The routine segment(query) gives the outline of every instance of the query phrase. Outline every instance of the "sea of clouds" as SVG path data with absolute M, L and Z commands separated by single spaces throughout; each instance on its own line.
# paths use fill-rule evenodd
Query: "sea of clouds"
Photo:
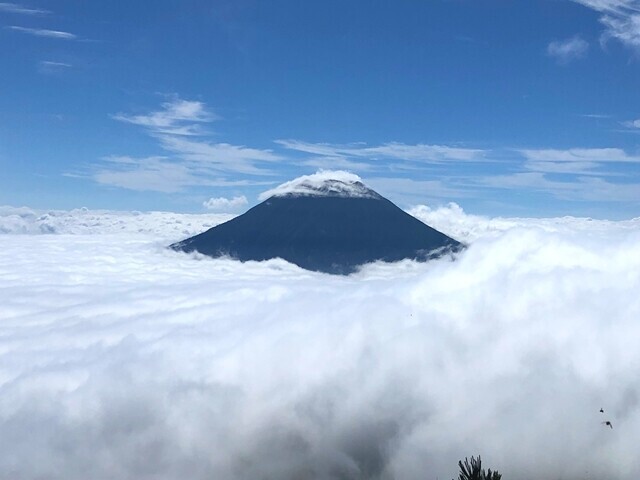
M 0 207 L 0 327 L 0 479 L 346 479 L 447 480 L 457 476 L 457 460 L 481 453 L 485 466 L 499 469 L 508 479 L 639 479 L 640 378 L 640 218 L 622 222 L 571 218 L 543 219 L 488 218 L 469 215 L 455 204 L 441 208 L 415 207 L 410 213 L 470 246 L 454 261 L 443 259 L 424 264 L 370 265 L 348 278 L 308 272 L 280 260 L 259 263 L 205 258 L 167 250 L 166 245 L 228 219 L 232 216 L 75 210 L 42 212 L 24 208 Z M 613 430 L 600 423 L 611 420 Z

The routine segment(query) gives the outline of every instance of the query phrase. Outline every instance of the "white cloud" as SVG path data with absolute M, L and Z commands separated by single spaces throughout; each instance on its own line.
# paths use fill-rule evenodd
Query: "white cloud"
M 186 188 L 195 186 L 228 187 L 267 185 L 272 182 L 249 180 L 230 180 L 220 175 L 218 170 L 203 165 L 182 163 L 166 157 L 149 157 L 139 158 L 124 156 L 105 157 L 102 162 L 93 166 L 93 170 L 90 175 L 92 179 L 100 184 L 139 191 L 153 191 L 167 193 L 174 193 L 182 191 Z M 66 175 L 84 177 L 84 175 L 68 174 Z
M 41 65 L 45 67 L 49 67 L 56 68 L 60 67 L 61 68 L 68 68 L 72 66 L 71 64 L 62 62 L 48 61 L 41 61 L 40 64 Z
M 0 2 L 0 11 L 11 13 L 19 14 L 32 15 L 40 15 L 49 14 L 50 12 L 46 10 L 41 9 L 37 9 L 26 7 L 22 5 L 14 3 Z
M 296 140 L 277 140 L 276 143 L 287 149 L 311 154 L 322 157 L 365 158 L 370 160 L 383 159 L 393 159 L 403 161 L 408 161 L 428 163 L 445 163 L 455 161 L 469 162 L 476 161 L 486 161 L 483 150 L 455 147 L 444 145 L 434 145 L 422 144 L 408 145 L 403 143 L 393 142 L 386 143 L 378 146 L 370 147 L 363 144 L 338 145 L 325 143 L 309 143 Z
M 640 48 L 640 0 L 572 0 L 594 10 L 601 13 L 600 22 L 604 25 L 605 29 L 603 36 L 604 41 L 613 38 L 628 46 L 636 49 Z
M 618 148 L 574 148 L 565 150 L 557 149 L 525 149 L 520 151 L 529 159 L 538 161 L 561 162 L 596 162 L 600 163 L 617 162 L 625 162 L 640 163 L 640 156 L 630 155 L 623 150 Z
M 574 148 L 570 149 L 524 149 L 519 151 L 526 159 L 525 168 L 536 172 L 559 173 L 569 173 L 586 175 L 608 164 L 616 163 L 621 164 L 640 163 L 640 156 L 629 154 L 620 148 Z M 599 169 L 598 174 L 603 175 L 608 174 Z
M 562 227 L 552 232 L 521 220 L 500 232 L 480 233 L 459 260 L 372 266 L 349 278 L 307 273 L 281 261 L 241 264 L 228 260 L 199 259 L 164 249 L 156 234 L 118 234 L 90 235 L 4 236 L 0 259 L 0 471 L 14 478 L 194 478 L 400 478 L 409 480 L 456 477 L 458 459 L 481 453 L 485 464 L 512 478 L 583 478 L 585 470 L 595 477 L 631 480 L 640 476 L 636 436 L 640 427 L 639 338 L 640 297 L 640 225 L 597 224 L 584 219 L 554 219 Z M 461 224 L 470 229 L 486 220 L 458 214 Z M 91 212 L 77 213 L 76 225 L 90 222 Z M 613 421 L 614 431 L 599 424 L 605 419 Z M 16 209 L 14 215 L 30 215 L 25 209 Z
M 262 162 L 275 162 L 283 159 L 270 150 L 258 149 L 224 143 L 212 143 L 205 141 L 194 141 L 178 136 L 172 136 L 166 135 L 159 138 L 161 146 L 167 151 L 177 154 L 181 159 L 222 171 L 259 175 L 266 175 L 272 173 L 256 164 Z
M 211 198 L 203 203 L 204 207 L 210 210 L 224 211 L 235 210 L 242 207 L 246 206 L 248 202 L 247 198 L 243 195 L 244 196 L 237 196 L 230 199 L 223 197 L 215 198 Z
M 259 199 L 265 200 L 273 196 L 284 196 L 290 194 L 311 195 L 322 196 L 326 193 L 359 197 L 367 197 L 371 196 L 370 190 L 364 186 L 360 177 L 350 172 L 337 170 L 320 170 L 314 174 L 301 176 L 260 194 Z M 341 183 L 327 186 L 327 182 L 334 180 Z
M 93 179 L 100 184 L 115 186 L 132 190 L 145 191 L 155 191 L 167 193 L 174 193 L 182 190 L 186 186 L 201 184 L 201 179 L 194 175 L 186 166 L 170 161 L 163 157 L 134 158 L 130 157 L 109 157 L 104 159 L 103 165 L 93 174 Z
M 18 26 L 9 26 L 5 28 L 7 28 L 19 32 L 31 35 L 50 38 L 70 40 L 74 40 L 78 38 L 76 35 L 68 32 L 54 30 L 42 29 L 37 29 Z
M 231 219 L 235 215 L 225 214 L 179 214 L 171 212 L 141 212 L 137 211 L 129 212 L 102 210 L 92 210 L 81 208 L 68 211 L 58 210 L 37 210 L 25 207 L 0 206 L 0 234 L 50 234 L 83 235 L 143 234 L 156 238 L 166 238 L 173 242 L 187 236 L 191 236 Z
M 583 58 L 586 56 L 589 46 L 588 42 L 587 42 L 578 36 L 573 36 L 575 37 L 560 41 L 551 41 L 547 47 L 547 54 L 555 58 L 560 63 L 565 64 L 577 59 Z
M 640 228 L 640 217 L 630 220 L 618 221 L 600 220 L 589 218 L 570 217 L 544 218 L 490 217 L 468 214 L 457 204 L 452 202 L 446 205 L 434 208 L 424 205 L 418 205 L 411 208 L 407 212 L 429 225 L 446 234 L 467 243 L 472 243 L 480 239 L 497 238 L 511 230 L 526 228 L 538 229 L 550 234 L 572 235 L 579 236 L 625 235 Z
M 199 124 L 211 122 L 220 118 L 217 115 L 207 110 L 204 104 L 198 101 L 187 101 L 176 97 L 171 100 L 162 104 L 162 110 L 157 111 L 144 115 L 129 115 L 122 113 L 113 116 L 114 119 L 148 128 L 153 132 L 162 134 L 181 135 L 198 135 L 203 133 L 200 129 Z
M 343 170 L 365 172 L 373 170 L 374 166 L 368 163 L 349 160 L 344 157 L 332 156 L 321 156 L 319 157 L 313 157 L 306 160 L 301 163 L 302 165 L 314 168 L 331 170 L 332 169 L 339 169 Z
M 171 155 L 140 158 L 119 155 L 110 157 L 94 166 L 93 179 L 100 183 L 129 189 L 155 191 L 169 193 L 179 191 L 186 187 L 199 185 L 222 186 L 238 185 L 242 183 L 256 185 L 265 182 L 229 179 L 229 174 L 270 176 L 272 172 L 263 164 L 282 160 L 282 157 L 267 149 L 259 149 L 226 143 L 214 143 L 204 138 L 209 133 L 201 127 L 220 118 L 208 109 L 204 103 L 197 101 L 189 101 L 174 97 L 162 104 L 162 109 L 147 114 L 131 115 L 120 113 L 112 117 L 116 120 L 144 128 L 147 134 L 157 140 L 159 147 Z
M 37 67 L 39 72 L 43 74 L 53 74 L 51 75 L 59 74 L 63 72 L 72 67 L 72 65 L 68 63 L 63 62 L 51 61 L 40 61 Z
M 374 189 L 385 197 L 392 198 L 397 202 L 404 204 L 415 204 L 427 201 L 432 202 L 438 201 L 473 197 L 477 192 L 473 185 L 466 184 L 462 185 L 454 179 L 446 177 L 442 177 L 430 180 L 415 180 L 411 178 L 402 178 L 379 177 L 367 179 L 367 184 L 371 185 Z
M 640 119 L 636 119 L 638 120 L 634 120 L 623 122 L 623 125 L 626 127 L 636 129 L 640 129 Z
M 618 202 L 637 202 L 640 197 L 640 183 L 615 183 L 596 177 L 580 176 L 569 181 L 551 179 L 539 172 L 527 172 L 479 178 L 478 183 L 493 188 L 515 189 L 536 191 L 548 194 L 559 199 L 575 201 Z

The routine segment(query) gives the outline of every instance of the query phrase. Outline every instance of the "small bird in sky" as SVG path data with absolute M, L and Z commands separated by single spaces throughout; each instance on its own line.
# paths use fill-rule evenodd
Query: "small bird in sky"
M 612 423 L 610 421 L 606 421 L 604 422 L 600 422 L 603 424 L 610 427 L 612 430 L 613 428 Z
M 602 407 L 599 411 L 600 413 L 604 413 L 604 411 Z

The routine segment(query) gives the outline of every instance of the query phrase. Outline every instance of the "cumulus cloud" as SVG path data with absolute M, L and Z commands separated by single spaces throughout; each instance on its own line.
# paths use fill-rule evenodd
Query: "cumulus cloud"
M 237 196 L 230 199 L 225 197 L 211 198 L 203 203 L 204 207 L 210 210 L 225 211 L 230 210 L 234 210 L 245 206 L 249 203 L 247 199 L 244 195 L 242 196 Z
M 4 235 L 0 266 L 0 471 L 12 478 L 118 479 L 185 478 L 342 478 L 418 479 L 455 477 L 459 458 L 475 454 L 510 478 L 584 478 L 585 470 L 595 477 L 631 480 L 639 476 L 636 435 L 640 428 L 638 324 L 640 313 L 640 226 L 636 221 L 598 223 L 584 219 L 547 219 L 559 228 L 541 228 L 539 220 L 505 219 L 499 228 L 483 228 L 496 219 L 469 216 L 449 205 L 453 220 L 438 209 L 422 212 L 450 223 L 452 229 L 475 231 L 470 247 L 455 261 L 370 266 L 347 278 L 305 272 L 280 260 L 242 264 L 226 259 L 212 260 L 169 251 L 163 247 L 179 233 L 116 233 L 117 215 L 78 211 L 59 215 L 91 226 L 90 215 L 111 226 L 86 235 Z M 0 218 L 15 215 L 28 223 L 31 210 L 0 208 Z M 135 214 L 121 214 L 121 220 L 128 226 Z M 599 424 L 604 418 L 613 422 L 614 431 Z M 168 220 L 148 216 L 147 224 Z
M 550 56 L 555 58 L 560 64 L 565 64 L 577 59 L 583 58 L 586 56 L 589 46 L 588 42 L 578 36 L 573 37 L 565 40 L 551 41 L 547 47 L 547 54 Z

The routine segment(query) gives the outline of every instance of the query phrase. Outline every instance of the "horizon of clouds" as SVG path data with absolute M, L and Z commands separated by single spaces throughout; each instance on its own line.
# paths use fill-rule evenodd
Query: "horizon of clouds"
M 615 39 L 625 45 L 634 49 L 640 49 L 640 0 L 571 0 L 602 14 L 598 21 L 606 28 L 601 38 L 602 42 L 606 43 L 609 39 Z
M 5 205 L 0 205 L 0 234 L 91 235 L 135 234 L 166 238 L 168 242 L 195 235 L 237 216 L 237 212 L 180 213 L 163 211 L 134 211 L 96 210 L 83 207 L 70 210 L 43 210 Z M 522 228 L 534 228 L 549 233 L 567 234 L 571 232 L 598 236 L 616 231 L 627 232 L 640 229 L 640 216 L 626 220 L 600 220 L 589 217 L 523 217 L 505 216 L 495 217 L 469 213 L 454 201 L 447 204 L 415 204 L 404 211 L 430 226 L 464 243 L 471 243 L 484 238 L 494 238 L 510 230 Z
M 577 35 L 565 40 L 558 40 L 550 42 L 547 47 L 547 54 L 557 60 L 561 64 L 566 64 L 578 59 L 581 59 L 586 57 L 589 47 L 589 43 L 583 39 L 578 35 Z
M 445 259 L 424 263 L 371 264 L 347 278 L 311 273 L 279 260 L 241 263 L 226 259 L 211 259 L 170 251 L 165 246 L 209 224 L 223 221 L 221 216 L 79 210 L 45 213 L 0 207 L 0 224 L 48 235 L 4 235 L 0 260 L 0 342 L 3 360 L 0 364 L 0 470 L 18 478 L 58 477 L 70 480 L 101 478 L 139 479 L 160 476 L 194 478 L 394 478 L 455 477 L 459 459 L 480 453 L 486 465 L 511 478 L 543 477 L 579 480 L 587 469 L 594 476 L 631 480 L 640 476 L 635 436 L 640 426 L 640 387 L 637 376 L 640 354 L 634 344 L 640 312 L 640 223 L 568 218 L 544 219 L 488 218 L 465 214 L 458 206 L 439 209 L 419 208 L 414 215 L 470 244 L 454 262 Z M 614 431 L 600 423 L 612 420 Z

